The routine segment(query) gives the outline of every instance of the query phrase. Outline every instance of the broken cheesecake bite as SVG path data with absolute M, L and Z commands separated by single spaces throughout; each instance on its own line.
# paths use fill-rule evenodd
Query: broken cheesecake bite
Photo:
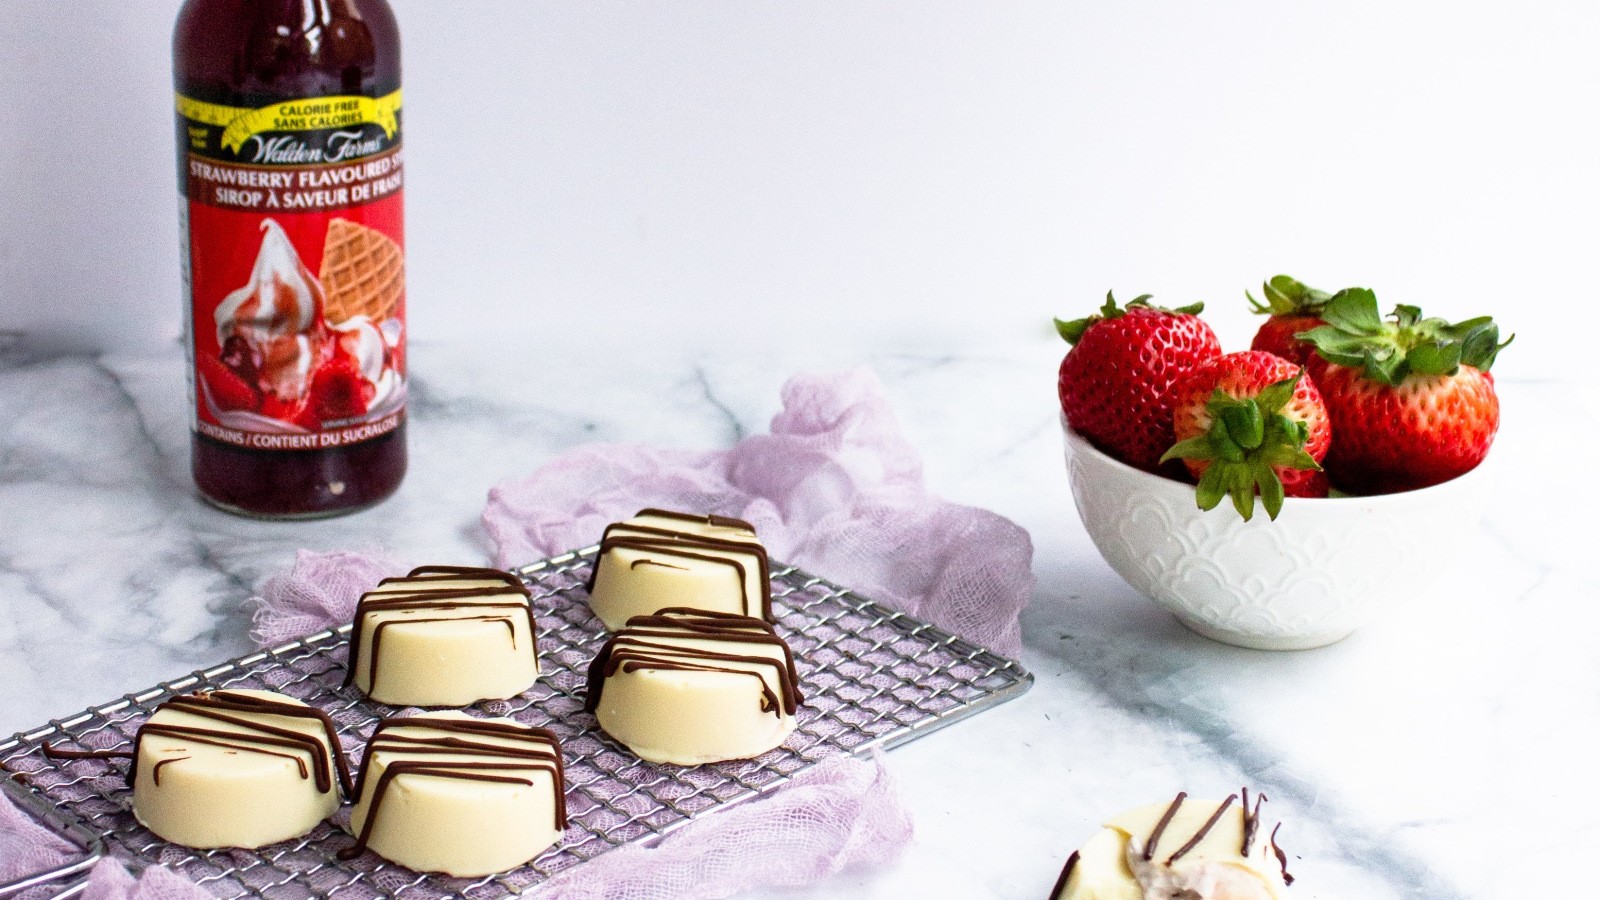
M 738 614 L 672 607 L 654 615 L 634 617 L 603 646 L 588 672 L 586 707 L 606 732 L 647 761 L 688 765 L 757 756 L 779 745 L 796 728 L 795 714 L 802 699 L 791 649 L 765 621 Z
M 616 632 L 633 616 L 650 615 L 667 608 L 686 607 L 745 615 L 767 620 L 772 620 L 768 558 L 750 522 L 713 515 L 698 515 L 646 508 L 631 518 L 606 528 L 588 587 L 591 609 L 610 631 Z
M 1056 900 L 1280 900 L 1294 879 L 1287 871 L 1287 856 L 1277 843 L 1278 822 L 1267 828 L 1260 811 L 1266 796 L 1245 790 L 1220 802 L 1191 800 L 1182 791 L 1170 803 L 1149 805 L 1118 815 L 1070 857 L 1049 898 Z
M 484 700 L 509 698 L 529 689 L 539 674 L 536 625 L 527 588 L 516 576 L 498 569 L 424 565 L 402 578 L 388 578 L 361 597 L 356 610 L 346 679 L 376 701 L 397 706 L 464 706 Z

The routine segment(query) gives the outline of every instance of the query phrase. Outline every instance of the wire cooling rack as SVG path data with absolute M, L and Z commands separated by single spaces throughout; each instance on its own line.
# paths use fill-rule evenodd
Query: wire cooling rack
M 115 855 L 137 868 L 163 863 L 225 900 L 253 896 L 275 900 L 401 898 L 408 900 L 497 900 L 529 889 L 557 873 L 631 842 L 648 842 L 715 810 L 763 794 L 825 758 L 898 745 L 1017 696 L 1029 689 L 1033 678 L 1019 664 L 792 567 L 773 567 L 772 590 L 778 631 L 793 648 L 805 697 L 795 731 L 778 748 L 755 759 L 684 768 L 641 761 L 600 731 L 584 707 L 585 671 L 606 634 L 589 610 L 584 586 L 597 549 L 592 547 L 514 570 L 530 586 L 539 628 L 540 677 L 534 688 L 513 700 L 480 702 L 475 710 L 552 729 L 560 736 L 566 764 L 569 825 L 563 841 L 523 868 L 470 880 L 413 872 L 368 853 L 346 862 L 335 855 L 350 844 L 347 811 L 301 838 L 254 850 L 197 851 L 167 843 L 141 826 L 130 812 L 124 761 L 47 759 L 41 745 L 98 750 L 130 747 L 137 729 L 158 705 L 174 695 L 205 689 L 260 688 L 288 694 L 331 714 L 347 756 L 356 761 L 376 722 L 398 709 L 373 702 L 342 683 L 350 626 L 323 632 L 172 681 L 16 736 L 0 747 L 0 788 L 82 850 L 82 856 L 62 869 L 0 886 L 0 897 L 68 897 L 82 889 L 82 872 L 103 854 Z

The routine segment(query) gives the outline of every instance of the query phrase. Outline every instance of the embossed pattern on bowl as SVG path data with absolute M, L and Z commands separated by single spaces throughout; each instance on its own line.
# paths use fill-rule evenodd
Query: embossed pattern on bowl
M 1307 649 L 1335 643 L 1398 604 L 1426 593 L 1439 567 L 1453 565 L 1481 520 L 1489 482 L 1485 465 L 1446 484 L 1399 494 L 1329 499 L 1288 498 L 1275 522 L 1260 511 L 1246 523 L 1227 502 L 1210 512 L 1197 509 L 1193 486 L 1138 470 L 1107 456 L 1063 423 L 1067 465 L 1074 500 L 1086 529 L 1103 558 L 1134 588 L 1172 611 L 1187 627 L 1209 638 L 1242 647 L 1278 650 Z

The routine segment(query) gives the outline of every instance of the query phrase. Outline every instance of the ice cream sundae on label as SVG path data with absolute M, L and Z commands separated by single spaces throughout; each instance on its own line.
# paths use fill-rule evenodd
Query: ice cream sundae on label
M 268 217 L 261 222 L 262 240 L 247 283 L 229 293 L 214 312 L 220 365 L 200 364 L 199 379 L 206 406 L 219 425 L 244 431 L 280 434 L 306 433 L 358 424 L 393 412 L 403 403 L 404 386 L 399 349 L 403 322 L 394 314 L 394 298 L 383 308 L 361 308 L 349 300 L 347 286 L 328 284 L 331 267 L 344 265 L 348 241 L 386 239 L 366 227 L 337 218 L 330 223 L 322 279 L 310 273 L 280 223 Z M 329 291 L 340 293 L 339 303 L 330 304 Z

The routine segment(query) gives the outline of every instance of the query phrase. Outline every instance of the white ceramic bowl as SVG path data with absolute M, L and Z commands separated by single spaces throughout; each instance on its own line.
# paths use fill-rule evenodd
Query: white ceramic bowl
M 1063 420 L 1069 477 L 1076 506 L 1093 542 L 1111 567 L 1137 590 L 1169 609 L 1191 630 L 1215 640 L 1247 648 L 1279 650 L 1308 649 L 1337 642 L 1392 607 L 1426 593 L 1439 567 L 1454 565 L 1480 523 L 1487 496 L 1488 474 L 1485 464 L 1457 479 L 1421 490 L 1379 496 L 1325 499 L 1288 498 L 1275 522 L 1259 506 L 1252 520 L 1246 523 L 1226 500 L 1210 512 L 1197 509 L 1193 486 L 1138 470 L 1106 455 L 1070 429 Z

